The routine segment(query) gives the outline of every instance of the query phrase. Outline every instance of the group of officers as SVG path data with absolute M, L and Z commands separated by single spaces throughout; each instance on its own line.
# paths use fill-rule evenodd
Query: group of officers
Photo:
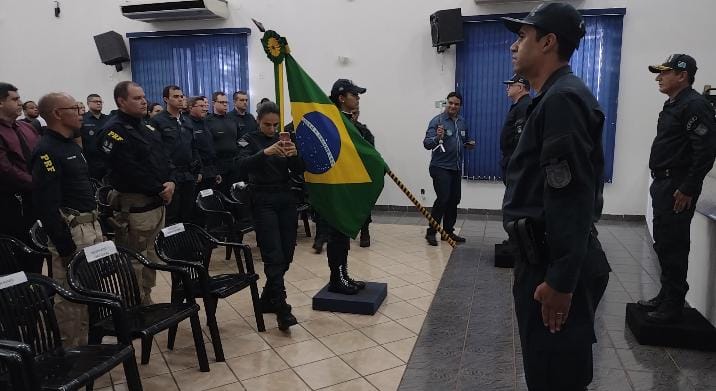
M 574 75 L 568 63 L 586 32 L 584 19 L 572 5 L 561 3 L 546 3 L 537 6 L 525 19 L 503 18 L 504 25 L 518 36 L 510 48 L 515 76 L 505 82 L 512 104 L 500 136 L 501 166 L 506 187 L 502 208 L 504 228 L 519 251 L 515 265 L 513 292 L 527 385 L 530 391 L 585 391 L 593 378 L 592 344 L 596 342 L 594 324 L 597 307 L 606 289 L 611 269 L 599 242 L 595 224 L 601 216 L 603 203 L 604 161 L 602 138 L 605 115 L 595 97 L 580 78 Z M 661 289 L 656 297 L 637 301 L 649 322 L 672 325 L 682 320 L 686 292 L 691 223 L 704 178 L 712 168 L 716 154 L 716 112 L 707 99 L 693 89 L 697 67 L 694 58 L 685 54 L 673 54 L 662 64 L 647 67 L 656 77 L 659 91 L 668 97 L 659 116 L 649 162 L 653 182 L 650 188 L 653 211 L 653 239 L 661 270 Z M 451 92 L 445 112 L 431 120 L 423 145 L 432 152 L 430 171 L 438 195 L 433 209 L 438 222 L 442 218 L 450 237 L 460 239 L 452 232 L 459 193 L 460 164 L 463 148 L 469 148 L 470 140 L 464 133 L 464 121 L 457 113 L 463 98 Z M 436 245 L 435 232 L 429 229 L 425 237 L 430 245 Z
M 41 140 L 30 124 L 16 121 L 21 106 L 16 87 L 0 82 L 0 165 L 3 181 L 13 185 L 2 192 L 6 200 L 31 201 L 50 238 L 55 278 L 62 281 L 69 257 L 77 250 L 102 240 L 89 176 L 104 175 L 114 189 L 110 195 L 119 227 L 115 241 L 156 259 L 152 243 L 165 221 L 165 205 L 169 205 L 169 222 L 189 221 L 185 208 L 171 204 L 188 205 L 198 188 L 230 185 L 240 171 L 253 187 L 251 199 L 258 244 L 265 264 L 266 282 L 261 300 L 264 312 L 276 312 L 279 327 L 284 330 L 297 322 L 288 306 L 283 278 L 293 258 L 297 225 L 295 203 L 289 196 L 289 175 L 304 170 L 293 140 L 279 136 L 279 108 L 270 102 L 259 107 L 257 122 L 237 105 L 234 114 L 228 113 L 226 94 L 213 94 L 214 113 L 207 118 L 207 98 L 188 99 L 188 117 L 181 117 L 184 96 L 178 86 L 168 86 L 163 93 L 167 108 L 147 121 L 147 104 L 141 85 L 125 80 L 113 89 L 118 112 L 102 124 L 101 103 L 95 95 L 83 122 L 76 100 L 64 93 L 50 93 L 38 101 L 39 113 L 48 123 Z M 506 27 L 518 35 L 510 49 L 516 76 L 505 82 L 513 104 L 500 137 L 505 186 L 503 222 L 512 242 L 520 249 L 513 289 L 527 383 L 530 390 L 585 390 L 593 377 L 592 344 L 597 341 L 594 326 L 596 309 L 607 286 L 610 268 L 599 241 L 595 224 L 601 215 L 604 166 L 602 143 L 604 113 L 585 83 L 572 73 L 568 63 L 586 31 L 583 18 L 571 5 L 560 3 L 541 4 L 524 19 L 503 18 Z M 697 67 L 693 57 L 675 53 L 662 64 L 648 67 L 656 76 L 660 92 L 668 96 L 659 118 L 649 163 L 652 177 L 651 194 L 654 212 L 654 245 L 661 267 L 661 290 L 655 298 L 638 301 L 650 321 L 661 323 L 679 322 L 684 307 L 690 238 L 689 229 L 704 177 L 713 165 L 716 152 L 716 124 L 713 106 L 692 88 Z M 473 147 L 459 113 L 463 97 L 452 92 L 445 112 L 431 121 L 423 145 L 432 152 L 431 173 L 441 203 L 436 209 L 455 241 L 465 241 L 452 232 L 459 194 L 462 149 Z M 366 285 L 347 276 L 348 237 L 326 225 L 332 291 L 353 295 Z M 366 90 L 343 78 L 334 84 L 330 98 L 356 125 L 359 96 Z M 59 300 L 57 308 L 65 337 L 75 340 L 82 338 L 82 312 Z M 150 270 L 140 270 L 139 276 L 147 302 L 156 277 Z M 188 140 L 213 139 L 213 150 Z M 425 235 L 429 244 L 436 245 L 434 230 Z M 246 94 L 233 94 L 240 105 Z

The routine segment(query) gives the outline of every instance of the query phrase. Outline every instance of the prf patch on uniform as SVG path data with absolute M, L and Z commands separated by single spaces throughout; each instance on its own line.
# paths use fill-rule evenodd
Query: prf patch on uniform
M 40 156 L 44 166 L 48 172 L 56 172 L 56 170 L 48 154 L 45 154 Z
M 571 182 L 572 176 L 569 164 L 566 160 L 562 160 L 562 161 L 548 165 L 545 168 L 546 179 L 549 186 L 556 189 L 560 189 L 565 187 Z
M 107 136 L 113 139 L 114 141 L 121 142 L 123 141 L 123 138 L 115 132 L 113 130 L 109 130 L 107 134 Z

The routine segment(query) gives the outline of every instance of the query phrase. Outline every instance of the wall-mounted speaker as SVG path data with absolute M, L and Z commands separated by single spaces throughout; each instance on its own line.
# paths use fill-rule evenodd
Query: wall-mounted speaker
M 430 20 L 432 40 L 432 46 L 437 47 L 439 52 L 452 44 L 464 41 L 463 30 L 463 25 L 461 11 L 460 7 L 455 9 L 439 10 L 434 13 L 430 16 Z
M 122 35 L 114 31 L 109 31 L 104 33 L 94 36 L 95 43 L 102 62 L 107 65 L 114 65 L 117 71 L 122 71 L 122 63 L 130 61 L 129 55 Z

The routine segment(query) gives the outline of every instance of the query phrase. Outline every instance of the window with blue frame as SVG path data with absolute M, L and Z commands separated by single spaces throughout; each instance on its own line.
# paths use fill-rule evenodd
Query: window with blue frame
M 462 112 L 468 125 L 470 136 L 477 140 L 476 150 L 466 153 L 463 174 L 465 179 L 499 181 L 502 175 L 499 164 L 501 156 L 499 145 L 499 134 L 511 103 L 507 96 L 502 81 L 509 79 L 513 73 L 509 48 L 516 38 L 500 21 L 500 17 L 507 16 L 522 18 L 527 14 L 512 14 L 469 17 L 463 18 L 465 41 L 457 45 L 456 88 L 464 97 Z M 606 117 L 603 134 L 603 141 L 605 161 L 605 183 L 613 180 L 615 136 L 616 128 L 624 9 L 609 9 L 605 10 L 581 10 L 585 19 L 587 32 L 570 63 L 575 74 L 579 76 L 593 92 L 605 112 Z
M 250 30 L 246 28 L 198 30 L 129 33 L 132 79 L 143 87 L 148 101 L 162 103 L 162 91 L 164 86 L 172 84 L 180 86 L 186 96 L 195 96 L 204 95 L 209 97 L 215 91 L 224 91 L 229 95 L 238 90 L 249 91 L 248 56 L 247 40 Z

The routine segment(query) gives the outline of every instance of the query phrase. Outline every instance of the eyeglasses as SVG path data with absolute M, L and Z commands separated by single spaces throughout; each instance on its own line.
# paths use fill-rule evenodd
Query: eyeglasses
M 56 110 L 75 110 L 79 116 L 81 113 L 82 107 L 75 105 L 76 106 L 66 107 L 56 108 Z

